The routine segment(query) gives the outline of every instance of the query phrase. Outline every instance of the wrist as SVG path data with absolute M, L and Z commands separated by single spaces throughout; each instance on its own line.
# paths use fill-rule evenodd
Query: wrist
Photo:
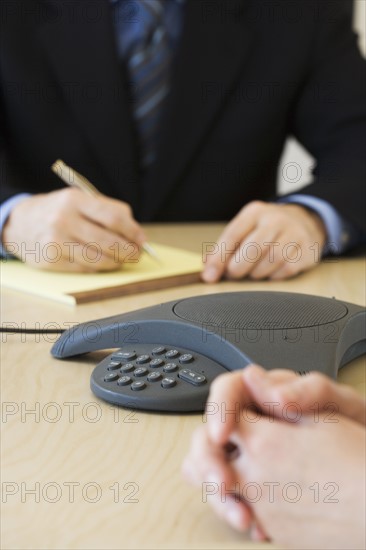
M 8 254 L 17 258 L 22 258 L 19 252 L 20 244 L 24 238 L 24 232 L 22 232 L 22 228 L 24 216 L 23 207 L 24 203 L 28 202 L 30 195 L 24 195 L 23 199 L 13 205 L 4 222 L 1 233 L 1 241 L 4 251 Z
M 293 214 L 295 218 L 303 220 L 304 225 L 307 229 L 311 240 L 319 244 L 320 250 L 324 250 L 323 249 L 326 243 L 328 237 L 326 227 L 324 222 L 319 214 L 310 208 L 300 204 L 291 203 L 287 203 L 282 205 L 283 207 L 290 210 Z

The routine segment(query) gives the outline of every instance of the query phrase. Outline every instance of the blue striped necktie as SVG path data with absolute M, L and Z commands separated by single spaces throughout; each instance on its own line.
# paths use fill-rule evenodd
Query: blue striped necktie
M 144 34 L 133 42 L 130 46 L 126 56 L 131 84 L 130 90 L 133 108 L 133 113 L 138 131 L 141 165 L 144 170 L 152 165 L 156 158 L 156 149 L 159 126 L 164 101 L 169 93 L 169 82 L 170 66 L 172 59 L 172 52 L 164 22 L 164 0 L 139 0 L 138 5 L 138 16 L 143 22 Z

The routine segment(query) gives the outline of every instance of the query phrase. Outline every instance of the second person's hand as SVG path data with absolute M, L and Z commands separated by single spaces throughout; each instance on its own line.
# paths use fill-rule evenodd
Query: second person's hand
M 306 377 L 298 376 L 294 371 L 283 369 L 266 370 L 258 365 L 250 365 L 242 370 L 224 374 L 215 379 L 211 386 L 204 417 L 211 439 L 218 444 L 224 444 L 228 442 L 230 435 L 240 421 L 244 417 L 255 423 L 261 415 L 286 421 L 293 422 L 300 420 L 303 415 L 309 415 L 315 419 L 321 413 L 328 414 L 330 420 L 337 418 L 340 414 L 361 424 L 366 425 L 366 404 L 364 399 L 353 389 L 344 384 L 338 383 L 319 372 L 310 372 Z

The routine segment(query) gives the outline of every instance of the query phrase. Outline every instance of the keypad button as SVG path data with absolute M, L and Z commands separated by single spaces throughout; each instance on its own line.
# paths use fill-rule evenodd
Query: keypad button
M 118 373 L 114 372 L 112 372 L 104 376 L 104 381 L 107 382 L 112 382 L 118 379 L 119 377 Z
M 171 359 L 175 358 L 179 356 L 179 351 L 175 349 L 171 349 L 166 352 L 165 356 L 167 359 Z
M 198 386 L 202 385 L 206 382 L 206 378 L 203 374 L 199 374 L 189 369 L 181 369 L 178 376 L 183 380 L 191 384 Z
M 146 354 L 145 354 L 138 356 L 136 360 L 136 364 L 145 364 L 150 361 L 150 356 Z
M 175 386 L 176 384 L 176 380 L 172 378 L 168 378 L 166 377 L 162 379 L 161 386 L 165 389 L 171 388 Z
M 150 383 L 151 382 L 159 381 L 162 377 L 161 373 L 158 371 L 153 371 L 155 372 L 151 372 L 147 377 L 147 379 Z
M 187 353 L 186 354 L 182 354 L 179 359 L 179 362 L 183 364 L 185 364 L 189 363 L 193 361 L 193 356 L 191 354 Z
M 159 358 L 154 358 L 150 363 L 150 367 L 153 368 L 158 368 L 164 365 L 164 361 Z
M 125 386 L 130 384 L 132 381 L 131 377 L 130 377 L 126 375 L 119 378 L 117 382 L 117 385 L 121 386 Z
M 121 351 L 113 353 L 112 358 L 112 360 L 127 361 L 131 361 L 135 359 L 136 357 L 136 353 L 133 351 Z
M 152 350 L 152 354 L 155 355 L 161 355 L 165 353 L 166 352 L 166 348 L 163 346 L 158 346 Z
M 139 367 L 134 370 L 133 374 L 138 377 L 144 376 L 149 372 L 147 368 L 143 367 Z
M 145 387 L 146 389 L 146 384 L 142 381 L 136 381 L 132 383 L 131 386 L 130 386 L 133 391 L 139 391 L 144 389 Z
M 134 364 L 132 363 L 127 363 L 121 367 L 120 372 L 123 373 L 128 373 L 134 370 L 135 368 Z
M 112 370 L 116 370 L 121 367 L 121 363 L 116 361 L 112 361 L 108 364 L 107 369 L 107 370 L 112 371 Z
M 164 366 L 163 370 L 168 373 L 171 372 L 175 372 L 178 368 L 178 367 L 176 363 L 168 363 Z

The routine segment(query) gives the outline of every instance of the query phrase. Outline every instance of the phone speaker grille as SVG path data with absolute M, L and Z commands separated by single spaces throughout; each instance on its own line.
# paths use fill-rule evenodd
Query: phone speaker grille
M 230 292 L 224 293 L 188 298 L 177 303 L 174 308 L 174 313 L 179 317 L 185 320 L 207 325 L 219 325 L 228 328 L 279 329 L 302 328 L 321 325 L 334 322 L 346 316 L 348 312 L 347 307 L 342 303 L 333 299 L 311 296 L 278 292 Z

